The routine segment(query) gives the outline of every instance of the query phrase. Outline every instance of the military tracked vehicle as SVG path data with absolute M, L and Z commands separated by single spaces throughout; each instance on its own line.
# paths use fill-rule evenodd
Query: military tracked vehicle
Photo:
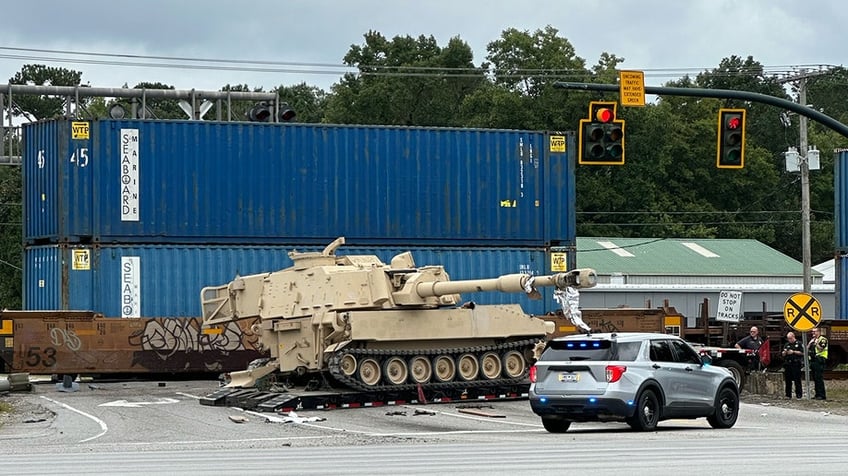
M 224 285 L 204 288 L 201 293 L 204 327 L 242 319 L 259 318 L 253 329 L 270 358 L 264 365 L 231 374 L 230 387 L 256 387 L 269 379 L 323 376 L 360 391 L 427 390 L 502 385 L 524 381 L 536 348 L 553 330 L 553 323 L 526 314 L 518 304 L 478 305 L 460 302 L 460 293 L 485 291 L 524 292 L 539 298 L 537 286 L 554 286 L 568 316 L 566 290 L 576 296 L 576 289 L 595 286 L 595 271 L 586 269 L 545 276 L 510 274 L 491 279 L 452 281 L 442 266 L 416 266 L 409 251 L 395 256 L 388 265 L 373 255 L 336 255 L 336 249 L 345 242 L 340 237 L 320 252 L 289 252 L 293 266 L 279 271 L 239 277 Z

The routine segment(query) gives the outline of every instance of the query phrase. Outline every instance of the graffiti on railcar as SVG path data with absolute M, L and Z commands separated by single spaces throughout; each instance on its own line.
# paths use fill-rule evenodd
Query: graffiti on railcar
M 259 338 L 248 328 L 243 330 L 235 323 L 229 323 L 219 327 L 212 332 L 204 332 L 198 319 L 180 319 L 154 318 L 147 321 L 143 329 L 137 331 L 130 335 L 128 341 L 131 347 L 139 347 L 145 351 L 152 351 L 164 360 L 180 352 L 224 352 L 242 350 L 257 350 Z
M 73 351 L 78 351 L 81 346 L 81 339 L 75 332 L 73 329 L 63 329 L 55 327 L 50 329 L 49 333 L 52 344 L 57 347 L 64 345 Z
M 201 318 L 134 318 L 130 319 L 108 318 L 89 312 L 53 311 L 2 311 L 4 337 L 0 344 L 0 365 L 5 372 L 29 372 L 35 374 L 90 374 L 141 373 L 194 373 L 225 372 L 244 369 L 251 361 L 260 357 L 259 338 L 253 330 L 254 320 L 236 321 L 204 330 Z
M 218 372 L 230 370 L 232 358 L 240 354 L 258 354 L 259 337 L 254 333 L 249 325 L 242 326 L 234 322 L 211 329 L 203 330 L 199 319 L 184 319 L 155 318 L 147 319 L 143 328 L 132 333 L 128 338 L 128 345 L 134 349 L 132 365 L 152 369 L 166 368 L 175 371 L 182 369 L 187 371 Z

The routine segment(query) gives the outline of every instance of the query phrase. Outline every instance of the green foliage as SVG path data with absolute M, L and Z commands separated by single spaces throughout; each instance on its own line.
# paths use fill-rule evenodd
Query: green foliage
M 22 242 L 21 171 L 20 167 L 0 166 L 0 271 L 0 308 L 20 309 L 22 305 Z
M 73 86 L 80 85 L 82 73 L 64 68 L 53 67 L 36 64 L 27 64 L 22 66 L 22 70 L 9 79 L 9 84 L 28 85 Z M 14 116 L 24 117 L 34 121 L 63 115 L 66 110 L 65 98 L 46 95 L 21 95 L 16 97 L 13 112 Z
M 618 107 L 618 116 L 626 121 L 626 162 L 624 166 L 577 166 L 577 232 L 579 236 L 753 238 L 800 260 L 800 184 L 797 174 L 785 172 L 783 150 L 799 143 L 798 115 L 790 115 L 791 125 L 785 127 L 778 107 L 744 101 L 662 95 L 644 107 Z M 561 90 L 553 87 L 556 81 L 615 83 L 624 60 L 604 51 L 592 67 L 557 29 L 550 26 L 533 31 L 508 28 L 486 46 L 486 59 L 476 64 L 470 46 L 458 36 L 441 46 L 433 36 L 396 36 L 390 40 L 375 30 L 365 33 L 362 44 L 350 46 L 343 61 L 358 72 L 346 74 L 327 92 L 304 83 L 272 89 L 297 112 L 296 122 L 414 126 L 441 126 L 564 131 L 576 130 L 580 119 L 586 117 L 590 100 L 618 101 L 618 94 Z M 831 259 L 834 247 L 834 149 L 847 147 L 846 138 L 812 121 L 808 122 L 809 144 L 816 144 L 821 151 L 821 170 L 812 171 L 810 184 L 812 261 Z M 723 59 L 715 69 L 669 82 L 666 86 L 726 89 L 755 92 L 783 98 L 797 97 L 797 92 L 766 71 L 754 58 L 732 55 Z M 20 303 L 20 207 L 0 207 L 1 236 L 0 255 L 8 272 L 0 274 L 0 305 L 13 308 Z M 721 107 L 747 108 L 746 156 L 744 170 L 716 169 L 717 114 Z M 848 104 L 844 100 L 848 69 L 838 68 L 808 79 L 807 103 L 845 124 L 848 120 Z M 14 84 L 77 85 L 82 73 L 28 64 L 10 81 Z M 17 96 L 18 115 L 25 111 L 37 119 L 63 114 L 62 98 Z M 20 203 L 20 178 L 11 167 L 0 167 L 0 202 Z M 231 106 L 215 104 L 206 119 L 245 120 L 252 101 L 232 101 Z M 173 99 L 148 102 L 157 118 L 186 118 Z M 85 104 L 86 117 L 104 117 L 109 105 L 98 98 Z M 241 84 L 223 86 L 224 91 L 263 91 Z M 163 83 L 139 83 L 136 87 L 173 89 Z
M 319 123 L 323 120 L 326 108 L 328 97 L 326 92 L 317 87 L 308 85 L 304 82 L 293 86 L 279 86 L 276 90 L 279 96 L 281 102 L 285 103 L 295 111 L 296 115 L 294 121 L 302 123 Z
M 257 104 L 253 101 L 247 101 L 231 100 L 221 102 L 219 112 L 219 105 L 216 103 L 205 116 L 208 119 L 221 117 L 221 120 L 244 121 L 248 121 L 248 111 Z M 221 88 L 221 91 L 238 92 L 262 92 L 265 90 L 261 87 L 251 88 L 246 84 L 231 85 L 227 84 Z
M 410 126 L 461 126 L 458 115 L 465 99 L 485 83 L 485 69 L 474 67 L 472 49 L 458 38 L 451 39 L 446 47 L 440 47 L 432 36 L 426 37 L 397 36 L 390 41 L 378 32 L 370 31 L 365 36 L 365 45 L 353 45 L 344 58 L 345 64 L 358 68 L 359 74 L 346 74 L 332 89 L 332 94 L 327 102 L 325 120 L 332 123 L 383 124 Z
M 509 91 L 533 97 L 539 97 L 546 86 L 559 78 L 588 78 L 589 74 L 585 67 L 585 60 L 577 56 L 574 48 L 568 40 L 558 35 L 558 29 L 548 26 L 532 33 L 511 28 L 503 31 L 501 37 L 487 45 L 488 57 L 492 64 L 495 84 L 503 86 Z
M 162 98 L 148 98 L 146 97 L 142 99 L 134 98 L 120 98 L 109 102 L 106 106 L 107 113 L 99 117 L 109 117 L 108 112 L 109 108 L 117 104 L 124 108 L 126 112 L 126 118 L 163 119 L 189 119 L 179 106 L 179 101 L 176 99 Z M 173 86 L 158 82 L 139 82 L 132 89 L 163 90 L 175 90 Z
M 105 98 L 101 97 L 95 97 L 90 100 L 81 111 L 80 118 L 87 119 L 96 119 L 108 117 L 108 106 Z

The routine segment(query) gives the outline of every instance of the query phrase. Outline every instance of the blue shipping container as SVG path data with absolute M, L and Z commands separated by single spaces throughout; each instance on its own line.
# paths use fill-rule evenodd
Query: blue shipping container
M 573 134 L 504 130 L 186 121 L 51 120 L 24 125 L 24 190 L 25 240 L 28 244 L 79 243 L 325 244 L 340 235 L 370 245 L 573 246 L 575 239 L 575 211 L 574 162 L 565 151 L 573 149 Z
M 226 284 L 237 275 L 248 275 L 274 271 L 291 266 L 287 246 L 264 246 L 114 245 L 93 246 L 67 245 L 40 245 L 25 248 L 24 310 L 92 310 L 110 317 L 195 317 L 200 315 L 200 291 L 205 286 Z M 378 247 L 342 246 L 336 253 L 376 255 L 387 264 L 398 252 L 411 251 L 417 266 L 443 265 L 452 280 L 490 278 L 512 273 L 549 274 L 551 263 L 561 272 L 563 253 L 550 253 L 547 249 L 467 247 Z M 549 288 L 541 288 L 543 300 L 531 300 L 521 293 L 470 293 L 462 295 L 464 300 L 485 304 L 519 303 L 527 313 L 540 314 L 559 309 Z M 305 246 L 296 248 L 300 251 L 319 251 L 324 247 Z
M 837 154 L 834 167 L 835 221 L 835 239 L 837 252 L 842 253 L 848 251 L 848 218 L 848 186 L 848 150 L 839 150 Z
M 835 256 L 834 270 L 835 278 L 835 300 L 836 314 L 833 319 L 842 320 L 848 320 L 848 286 L 845 285 L 848 283 L 848 260 L 842 252 L 838 252 Z

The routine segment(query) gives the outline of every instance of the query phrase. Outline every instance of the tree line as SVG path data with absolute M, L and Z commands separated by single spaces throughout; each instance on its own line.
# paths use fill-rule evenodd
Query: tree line
M 801 256 L 800 176 L 785 171 L 783 153 L 790 146 L 799 146 L 798 118 L 772 106 L 747 101 L 658 95 L 644 107 L 618 107 L 619 117 L 626 121 L 626 165 L 577 167 L 577 230 L 578 236 L 666 238 L 754 238 L 798 260 Z M 557 80 L 616 84 L 623 59 L 605 51 L 591 67 L 557 29 L 549 26 L 535 31 L 506 30 L 487 46 L 485 60 L 476 65 L 470 45 L 457 36 L 441 46 L 433 36 L 396 36 L 390 39 L 376 31 L 367 31 L 361 44 L 350 46 L 342 61 L 357 72 L 345 74 L 326 91 L 310 84 L 280 85 L 270 89 L 297 112 L 296 122 L 374 125 L 429 126 L 565 131 L 576 130 L 579 120 L 587 115 L 590 100 L 618 101 L 617 94 L 567 91 L 552 87 Z M 815 122 L 808 122 L 808 141 L 821 149 L 821 170 L 811 172 L 811 251 L 814 264 L 834 257 L 834 149 L 844 147 L 847 139 Z M 9 308 L 21 307 L 21 194 L 20 169 L 0 166 L 0 260 L 6 272 L 0 274 L 0 305 Z M 664 86 L 727 89 L 755 92 L 792 100 L 797 99 L 797 87 L 770 73 L 752 57 L 729 55 L 715 68 L 665 82 Z M 731 170 L 715 168 L 717 115 L 722 107 L 748 109 L 745 169 Z M 807 102 L 840 122 L 848 123 L 848 103 L 844 99 L 848 70 L 837 66 L 807 80 Z M 8 81 L 12 84 L 44 84 L 71 86 L 82 84 L 83 72 L 28 63 Z M 64 114 L 64 98 L 20 94 L 15 100 L 13 113 L 33 121 Z M 77 115 L 86 118 L 108 117 L 108 108 L 117 102 L 128 106 L 126 99 L 87 98 L 78 105 Z M 146 100 L 155 118 L 181 119 L 186 117 L 174 99 Z M 262 87 L 225 84 L 221 90 L 263 91 Z M 174 88 L 153 80 L 136 84 L 135 88 Z M 235 117 L 242 118 L 252 104 L 234 104 Z

